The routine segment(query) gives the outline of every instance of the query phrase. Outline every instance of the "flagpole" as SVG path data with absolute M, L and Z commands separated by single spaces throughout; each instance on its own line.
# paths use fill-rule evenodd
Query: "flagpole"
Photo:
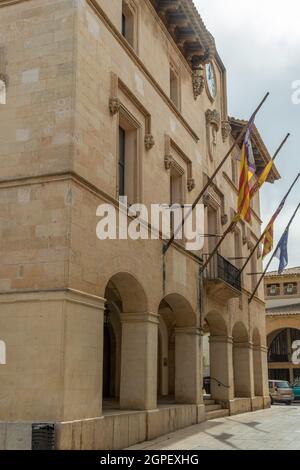
M 203 272 L 205 269 L 209 264 L 213 257 L 217 252 L 224 240 L 227 236 L 232 230 L 237 223 L 237 221 L 233 220 L 225 232 L 208 258 L 205 262 L 202 267 Z M 272 159 L 274 161 L 286 142 L 290 135 L 291 134 L 287 134 L 287 135 L 278 148 L 275 153 Z M 241 274 L 247 265 L 252 255 L 251 255 L 246 264 L 242 269 Z M 259 244 L 261 240 L 260 238 L 260 240 L 257 244 L 255 250 Z M 254 250 L 252 253 L 253 254 Z
M 243 273 L 250 261 L 253 255 L 258 247 L 262 241 L 270 224 L 270 222 L 269 222 L 266 228 L 262 233 L 261 236 L 252 250 L 244 265 L 243 266 L 240 271 L 240 275 Z M 279 208 L 285 201 L 291 192 L 294 187 L 300 176 L 300 173 L 299 173 L 290 187 L 287 193 L 280 203 L 278 207 Z
M 278 249 L 283 236 L 287 232 L 291 225 L 300 207 L 300 203 L 299 203 L 293 215 L 285 229 L 282 236 L 279 241 L 263 273 L 258 282 L 254 291 L 248 301 L 249 305 L 251 303 L 257 292 L 267 272 L 270 265 L 273 260 Z
M 268 92 L 253 113 L 251 117 L 238 136 L 235 140 L 231 147 L 216 169 L 213 174 L 208 180 L 194 202 L 191 207 L 190 213 L 183 219 L 181 224 L 179 228 L 173 232 L 172 236 L 168 242 L 168 243 L 164 245 L 163 249 L 163 253 L 165 254 L 174 241 L 176 236 L 182 229 L 187 219 L 190 215 L 205 193 L 215 178 L 235 148 L 242 140 L 246 133 L 249 121 L 253 120 L 257 114 L 260 110 L 267 99 L 271 93 Z

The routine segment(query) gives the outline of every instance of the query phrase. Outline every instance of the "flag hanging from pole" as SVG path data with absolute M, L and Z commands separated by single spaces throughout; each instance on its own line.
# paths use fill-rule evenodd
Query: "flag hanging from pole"
M 240 166 L 239 192 L 238 195 L 238 204 L 236 220 L 243 220 L 251 224 L 251 210 L 250 203 L 251 199 L 250 190 L 250 180 L 254 177 L 256 169 L 255 160 L 253 152 L 251 140 L 251 136 L 254 124 L 253 118 L 248 124 L 246 133 L 242 147 Z
M 271 160 L 270 161 L 266 166 L 258 178 L 254 183 L 250 189 L 250 195 L 252 199 L 266 181 L 273 167 L 275 161 Z M 251 179 L 250 182 L 251 184 Z
M 287 197 L 288 196 L 286 196 L 281 203 L 272 217 L 265 231 L 263 242 L 264 249 L 263 250 L 263 258 L 264 258 L 272 251 L 274 244 L 274 223 L 284 207 Z
M 284 233 L 279 243 L 278 247 L 274 256 L 279 259 L 280 263 L 279 264 L 278 274 L 281 275 L 287 266 L 288 264 L 288 247 L 289 229 L 287 229 Z

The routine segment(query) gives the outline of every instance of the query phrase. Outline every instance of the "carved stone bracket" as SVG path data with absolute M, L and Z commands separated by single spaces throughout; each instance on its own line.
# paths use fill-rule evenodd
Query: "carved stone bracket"
M 152 134 L 146 134 L 145 136 L 144 143 L 145 141 L 145 146 L 146 150 L 151 150 L 152 148 L 155 144 L 154 138 Z
M 192 72 L 192 82 L 194 98 L 196 101 L 199 95 L 200 96 L 204 90 L 205 82 L 203 74 L 203 68 L 201 65 L 198 67 L 193 69 Z
M 208 109 L 206 112 L 206 122 L 215 128 L 216 132 L 218 132 L 220 128 L 221 119 L 220 114 L 217 110 L 212 110 Z
M 193 191 L 193 190 L 195 187 L 195 182 L 194 178 L 189 178 L 187 182 L 187 187 L 189 192 Z
M 232 129 L 230 124 L 229 121 L 222 121 L 222 134 L 223 142 L 225 142 L 228 138 L 231 133 Z
M 120 100 L 119 98 L 115 97 L 111 97 L 109 101 L 109 105 L 110 113 L 113 115 L 117 114 L 120 110 L 121 105 Z
M 165 168 L 166 170 L 170 170 L 170 167 L 171 169 L 173 159 L 172 159 L 171 155 L 165 155 L 164 160 Z

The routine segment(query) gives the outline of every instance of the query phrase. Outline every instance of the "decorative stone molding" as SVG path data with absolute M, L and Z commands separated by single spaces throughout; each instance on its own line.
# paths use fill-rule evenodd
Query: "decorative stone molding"
M 119 113 L 122 109 L 126 110 L 125 106 L 122 102 L 119 96 L 120 90 L 125 96 L 141 114 L 145 120 L 145 131 L 144 144 L 147 151 L 151 150 L 155 143 L 154 137 L 152 133 L 152 119 L 151 115 L 148 111 L 138 99 L 136 96 L 120 78 L 115 73 L 111 73 L 111 96 L 109 102 L 109 107 L 111 115 L 115 115 Z
M 225 142 L 228 138 L 231 133 L 232 129 L 230 124 L 229 121 L 222 121 L 222 134 L 223 142 Z
M 119 98 L 115 97 L 111 97 L 109 101 L 109 106 L 110 112 L 113 116 L 114 115 L 118 113 L 119 113 L 121 105 L 120 100 Z
M 212 110 L 208 109 L 206 112 L 206 122 L 215 128 L 217 132 L 219 131 L 221 120 L 220 113 L 216 110 Z
M 206 124 L 207 144 L 210 160 L 214 160 L 216 148 L 217 146 L 217 132 L 218 132 L 220 128 L 221 120 L 220 113 L 216 110 L 212 110 L 208 109 L 206 112 Z
M 196 101 L 199 95 L 200 96 L 204 90 L 205 82 L 203 74 L 203 68 L 201 65 L 199 68 L 195 69 L 192 70 L 192 82 L 194 98 Z
M 152 134 L 146 134 L 145 136 L 144 143 L 145 141 L 145 146 L 146 150 L 151 150 L 152 148 L 155 144 L 154 138 Z
M 166 170 L 170 170 L 172 163 L 173 159 L 172 159 L 171 155 L 165 155 L 164 160 L 165 168 Z
M 227 214 L 223 214 L 221 217 L 221 222 L 223 226 L 227 224 L 228 222 L 228 216 Z
M 189 192 L 191 192 L 195 187 L 195 182 L 194 178 L 189 178 L 187 182 L 187 187 Z

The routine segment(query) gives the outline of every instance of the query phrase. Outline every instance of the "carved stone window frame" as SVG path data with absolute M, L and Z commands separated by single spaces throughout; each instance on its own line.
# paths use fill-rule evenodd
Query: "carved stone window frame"
M 152 133 L 152 116 L 135 95 L 121 79 L 118 75 L 112 72 L 111 75 L 111 95 L 109 101 L 109 107 L 111 115 L 113 116 L 119 113 L 121 108 L 124 106 L 119 95 L 120 89 L 124 94 L 133 104 L 140 113 L 144 116 L 145 120 L 145 125 L 144 146 L 147 151 L 151 150 L 155 143 L 154 137 Z
M 189 158 L 169 135 L 165 134 L 165 155 L 164 159 L 165 169 L 169 171 L 172 166 L 178 170 L 178 167 L 181 168 L 179 164 L 176 161 L 172 154 L 174 150 L 180 157 L 183 161 L 187 168 L 186 185 L 188 192 L 192 192 L 195 187 L 195 181 L 193 177 L 193 166 L 192 162 Z M 183 169 L 183 173 L 185 173 Z
M 122 0 L 122 16 L 123 14 L 124 8 L 132 15 L 133 27 L 133 33 L 132 44 L 127 40 L 128 44 L 132 47 L 135 52 L 138 53 L 139 47 L 139 8 L 135 0 Z
M 205 194 L 203 198 L 203 202 L 205 206 L 209 206 L 215 209 L 218 208 L 219 210 L 219 218 L 222 226 L 225 226 L 229 221 L 227 213 L 226 215 L 225 202 L 225 196 L 220 190 L 215 183 L 212 183 L 210 187 Z M 209 176 L 205 173 L 203 173 L 203 182 L 205 183 Z

